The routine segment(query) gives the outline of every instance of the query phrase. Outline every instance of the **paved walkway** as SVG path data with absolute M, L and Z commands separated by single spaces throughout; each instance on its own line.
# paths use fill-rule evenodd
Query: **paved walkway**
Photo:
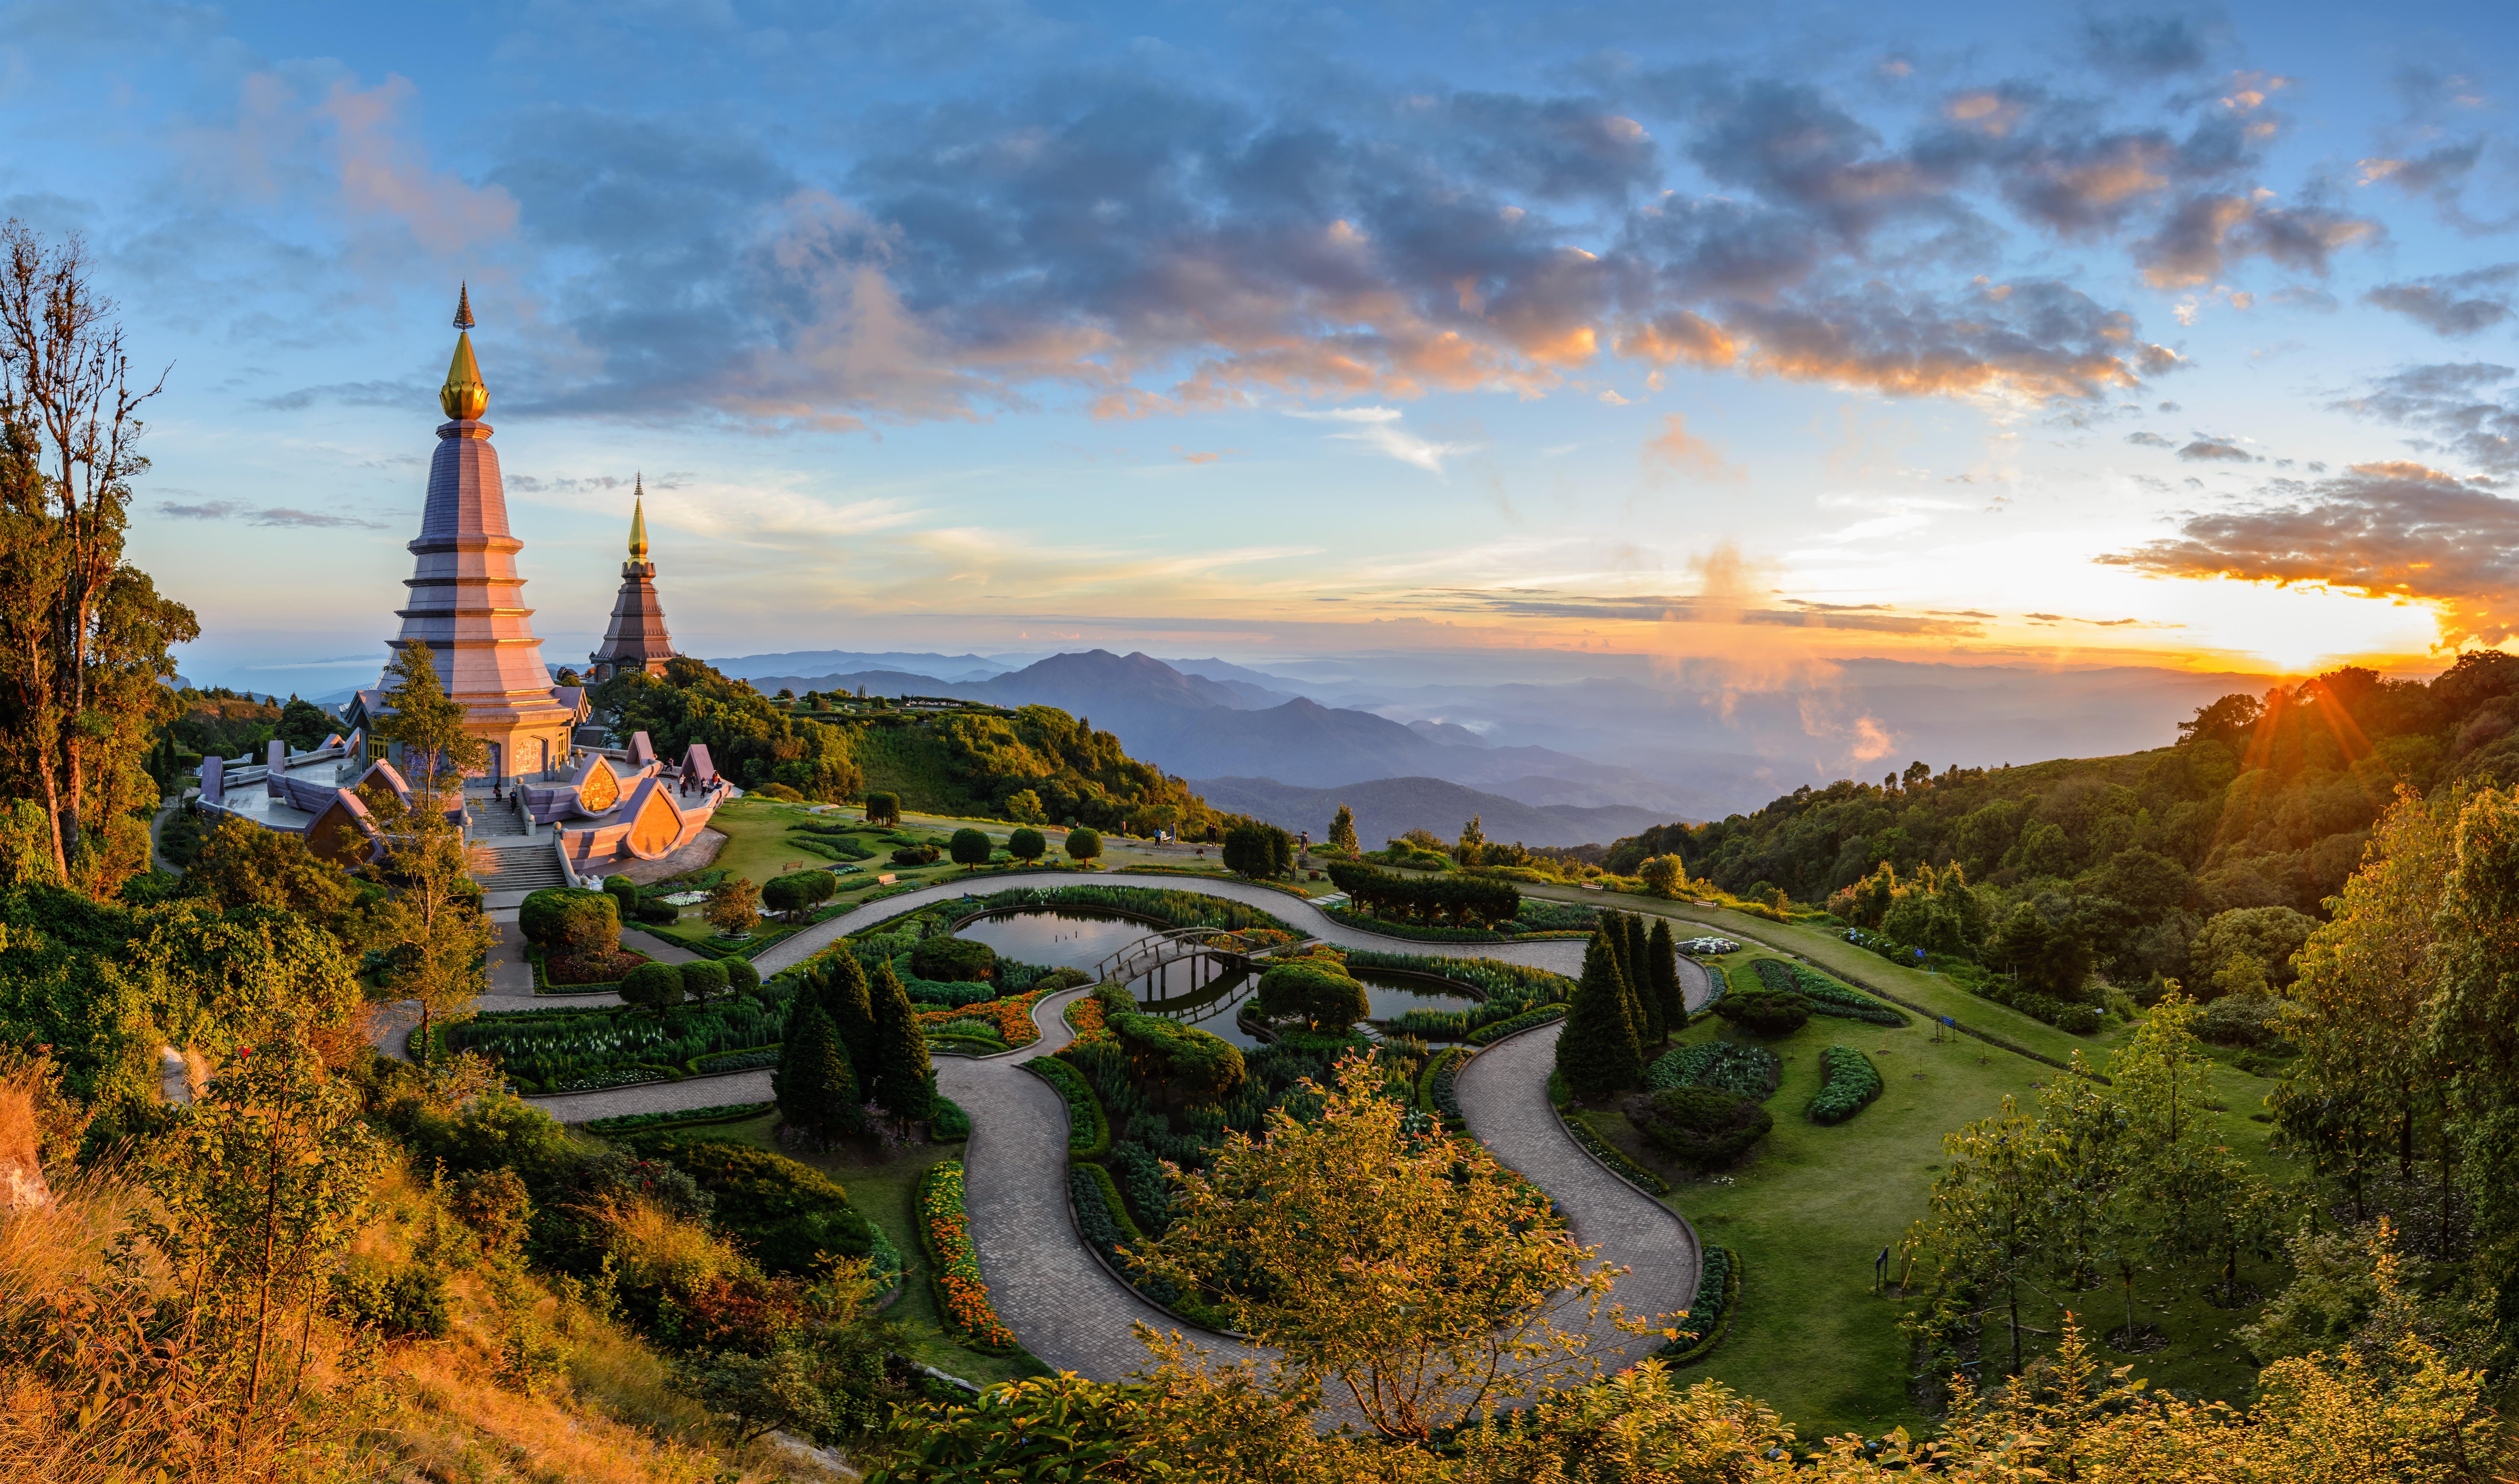
M 1499 1161 L 1541 1188 L 1569 1219 L 1576 1242 L 1599 1249 L 1600 1258 L 1626 1270 L 1616 1278 L 1609 1300 L 1631 1321 L 1657 1319 L 1687 1307 L 1696 1292 L 1701 1261 L 1696 1234 L 1678 1214 L 1613 1174 L 1576 1146 L 1562 1126 L 1546 1094 L 1562 1022 L 1506 1038 L 1473 1057 L 1458 1076 L 1456 1093 L 1471 1133 L 1487 1146 Z M 1633 1334 L 1617 1330 L 1607 1311 L 1591 1326 L 1590 1353 L 1614 1372 L 1645 1358 L 1663 1342 L 1659 1334 Z

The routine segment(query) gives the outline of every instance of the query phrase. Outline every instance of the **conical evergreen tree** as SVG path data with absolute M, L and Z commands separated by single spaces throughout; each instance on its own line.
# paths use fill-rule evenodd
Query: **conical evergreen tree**
M 1676 970 L 1675 935 L 1667 918 L 1657 918 L 1647 944 L 1648 976 L 1654 997 L 1661 1003 L 1666 1029 L 1674 1034 L 1686 1025 L 1688 1013 Z
M 874 1018 L 865 970 L 853 953 L 844 949 L 828 958 L 814 982 L 816 998 L 830 1017 L 853 1067 L 864 1070 L 873 1068 L 876 1042 Z
M 1621 967 L 1636 1007 L 1636 1019 L 1640 1039 L 1646 1046 L 1659 1046 L 1668 1040 L 1668 1018 L 1657 989 L 1653 981 L 1649 948 L 1649 934 L 1641 914 L 1629 913 L 1623 917 L 1623 935 L 1626 950 L 1621 958 Z
M 782 1050 L 782 1066 L 776 1094 L 781 1114 L 787 1124 L 804 1129 L 821 1143 L 855 1130 L 861 1116 L 856 1079 L 841 1048 L 835 1026 L 818 1005 L 805 1002 L 791 1018 L 790 1035 Z
M 1642 1047 L 1630 1010 L 1630 995 L 1619 975 L 1608 926 L 1602 926 L 1587 944 L 1583 968 L 1557 1049 L 1557 1069 L 1575 1092 L 1587 1098 L 1640 1084 L 1645 1068 Z
M 872 1045 L 868 1063 L 872 1072 L 872 1100 L 903 1124 L 925 1116 L 929 1107 L 929 1077 L 932 1068 L 925 1035 L 912 1005 L 888 961 L 877 962 L 869 986 L 873 1021 Z

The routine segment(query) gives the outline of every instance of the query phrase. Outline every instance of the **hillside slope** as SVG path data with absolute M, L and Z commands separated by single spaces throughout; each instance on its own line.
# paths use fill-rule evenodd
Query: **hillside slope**
M 1660 817 L 1652 811 L 1631 807 L 1531 806 L 1507 797 L 1427 777 L 1381 778 L 1330 788 L 1305 788 L 1263 777 L 1223 777 L 1189 782 L 1215 807 L 1248 814 L 1291 831 L 1309 830 L 1316 841 L 1325 839 L 1329 821 L 1342 803 L 1353 809 L 1358 839 L 1371 849 L 1413 828 L 1424 828 L 1446 840 L 1457 836 L 1465 822 L 1477 814 L 1486 838 L 1537 847 L 1595 844 L 1617 838 Z

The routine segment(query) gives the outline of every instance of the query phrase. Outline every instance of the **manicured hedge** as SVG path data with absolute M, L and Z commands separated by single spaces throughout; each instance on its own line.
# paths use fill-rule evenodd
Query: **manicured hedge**
M 1753 968 L 1763 987 L 1773 991 L 1797 993 L 1809 1001 L 1812 1013 L 1863 1021 L 1873 1024 L 1903 1026 L 1909 1023 L 1903 1014 L 1807 967 L 1775 959 L 1754 960 Z
M 1521 912 L 1522 896 L 1510 883 L 1449 875 L 1421 878 L 1395 876 L 1353 862 L 1331 862 L 1327 873 L 1332 883 L 1348 895 L 1357 908 L 1373 916 L 1401 923 L 1443 924 L 1458 928 L 1487 927 L 1510 922 Z
M 1466 1119 L 1457 1099 L 1456 1084 L 1459 1071 L 1473 1054 L 1468 1048 L 1454 1047 L 1437 1053 L 1429 1060 L 1421 1080 L 1420 1105 L 1425 1111 L 1441 1118 L 1447 1131 L 1457 1134 L 1466 1132 Z
M 1616 1175 L 1656 1198 L 1666 1196 L 1670 1190 L 1668 1183 L 1604 1139 L 1579 1116 L 1561 1116 L 1562 1123 L 1578 1145 Z
M 1656 1357 L 1675 1366 L 1700 1359 L 1711 1351 L 1729 1330 L 1740 1299 L 1743 1275 L 1742 1257 L 1735 1249 L 1720 1246 L 1701 1249 L 1701 1280 L 1685 1318 L 1674 1326 L 1679 1334 L 1658 1349 Z
M 1072 1160 L 1092 1160 L 1108 1153 L 1111 1139 L 1111 1126 L 1099 1101 L 1083 1075 L 1068 1064 L 1055 1058 L 1037 1058 L 1021 1065 L 1049 1082 L 1067 1104 L 1070 1125 L 1068 1150 Z
M 745 1121 L 775 1109 L 775 1103 L 758 1103 L 709 1106 L 687 1110 L 620 1115 L 590 1121 L 586 1126 L 590 1131 L 599 1134 L 612 1134 L 680 1126 L 696 1126 Z
M 950 1098 L 938 1093 L 932 1098 L 929 1118 L 930 1137 L 943 1141 L 968 1140 L 973 1128 L 968 1113 Z
M 1511 1034 L 1564 1018 L 1568 1006 L 1558 1003 L 1541 1006 L 1512 1019 L 1482 1027 L 1469 1035 L 1468 1040 L 1475 1046 L 1484 1046 Z
M 1624 1110 L 1631 1126 L 1674 1158 L 1701 1170 L 1717 1167 L 1734 1160 L 1772 1130 L 1773 1116 L 1751 1100 L 1719 1089 L 1683 1086 L 1635 1095 L 1625 1101 Z
M 1835 1124 L 1851 1117 L 1883 1092 L 1884 1082 L 1872 1060 L 1858 1049 L 1832 1045 L 1823 1054 L 1824 1084 L 1808 1105 L 1807 1115 L 1814 1122 Z

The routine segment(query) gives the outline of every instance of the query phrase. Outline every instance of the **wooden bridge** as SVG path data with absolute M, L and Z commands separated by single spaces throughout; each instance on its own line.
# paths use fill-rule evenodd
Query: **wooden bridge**
M 1308 938 L 1280 942 L 1259 942 L 1256 933 L 1205 928 L 1183 928 L 1151 934 L 1128 944 L 1101 960 L 1094 969 L 1097 982 L 1132 983 L 1141 979 L 1160 975 L 1171 963 L 1192 962 L 1193 990 L 1199 982 L 1198 968 L 1205 967 L 1212 979 L 1215 973 L 1256 970 L 1268 956 L 1302 950 L 1320 939 Z

